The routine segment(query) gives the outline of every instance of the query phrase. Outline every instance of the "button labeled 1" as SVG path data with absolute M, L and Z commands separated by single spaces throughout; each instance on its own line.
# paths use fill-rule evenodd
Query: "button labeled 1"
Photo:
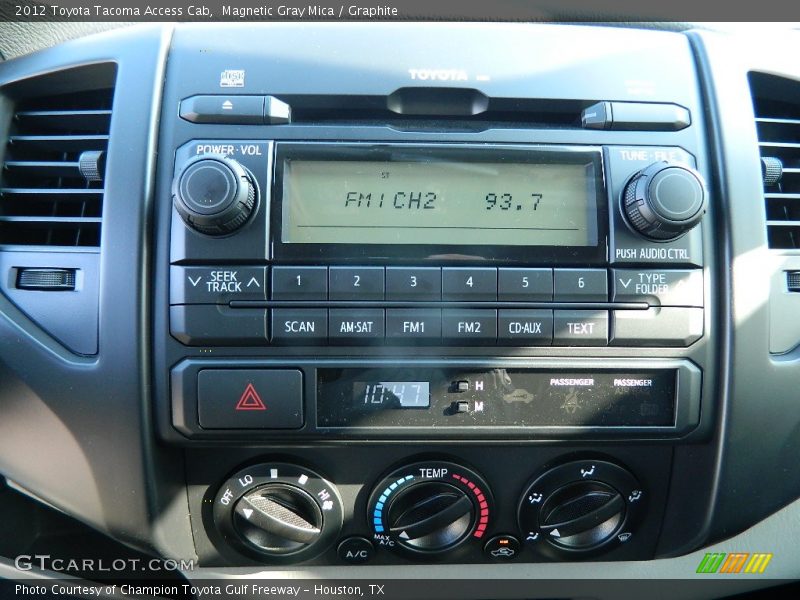
M 328 282 L 327 269 L 323 267 L 285 267 L 277 266 L 272 268 L 272 300 L 327 300 L 328 290 Z

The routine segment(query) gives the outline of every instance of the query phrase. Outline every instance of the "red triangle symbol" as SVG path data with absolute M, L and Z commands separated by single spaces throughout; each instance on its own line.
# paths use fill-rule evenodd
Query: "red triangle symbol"
M 236 411 L 253 410 L 266 410 L 266 406 L 255 389 L 252 383 L 248 383 L 236 406 Z

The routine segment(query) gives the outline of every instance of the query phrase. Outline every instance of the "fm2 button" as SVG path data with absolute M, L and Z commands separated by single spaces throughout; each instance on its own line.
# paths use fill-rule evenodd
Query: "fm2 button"
M 445 342 L 456 344 L 477 344 L 494 343 L 497 338 L 497 311 L 480 309 L 443 309 L 442 314 L 442 336 Z

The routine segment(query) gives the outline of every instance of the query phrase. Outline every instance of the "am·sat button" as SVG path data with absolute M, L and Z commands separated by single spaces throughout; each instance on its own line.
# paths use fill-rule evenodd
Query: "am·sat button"
M 303 425 L 303 383 L 302 372 L 296 369 L 202 369 L 197 375 L 198 418 L 200 426 L 205 429 L 300 429 Z

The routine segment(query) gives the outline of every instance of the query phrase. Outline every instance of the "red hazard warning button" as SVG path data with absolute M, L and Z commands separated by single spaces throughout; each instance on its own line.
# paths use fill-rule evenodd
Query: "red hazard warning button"
M 258 393 L 255 389 L 252 383 L 248 383 L 236 406 L 236 411 L 251 410 L 266 410 L 266 407 Z
M 303 424 L 302 371 L 289 369 L 204 369 L 199 372 L 197 383 L 199 425 L 206 429 L 299 429 Z

